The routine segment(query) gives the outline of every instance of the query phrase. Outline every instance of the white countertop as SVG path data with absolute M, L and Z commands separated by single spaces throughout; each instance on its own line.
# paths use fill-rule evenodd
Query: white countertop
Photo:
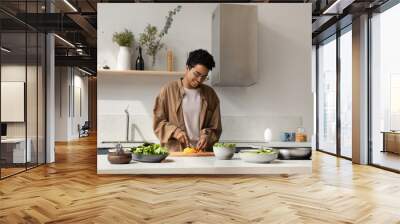
M 256 142 L 234 141 L 220 141 L 223 142 L 235 143 L 237 147 L 243 146 L 247 146 L 252 145 L 256 146 L 273 147 L 289 147 L 287 148 L 296 147 L 311 147 L 311 142 L 269 142 L 267 143 L 262 141 Z
M 278 142 L 280 141 L 270 142 L 266 143 L 265 141 L 250 141 L 220 140 L 220 142 L 231 143 L 235 143 L 237 147 L 250 146 L 254 146 L 275 147 L 283 147 L 281 148 L 288 147 L 288 148 L 295 147 L 311 147 L 311 142 Z M 128 143 L 123 141 L 117 142 L 119 141 L 116 141 L 112 143 L 106 142 L 102 142 L 102 147 L 108 147 L 110 148 L 115 147 L 116 144 L 119 143 L 123 144 L 124 147 L 132 147 L 137 146 L 142 144 L 144 142 L 130 142 Z M 148 141 L 151 142 L 159 142 L 157 141 Z
M 214 157 L 167 157 L 167 159 L 161 163 L 145 163 L 137 162 L 132 160 L 130 164 L 111 164 L 107 159 L 107 155 L 97 155 L 97 173 L 100 174 L 304 174 L 311 173 L 312 169 L 312 160 L 276 160 L 271 163 L 259 164 L 241 161 L 236 153 L 232 160 L 218 160 Z

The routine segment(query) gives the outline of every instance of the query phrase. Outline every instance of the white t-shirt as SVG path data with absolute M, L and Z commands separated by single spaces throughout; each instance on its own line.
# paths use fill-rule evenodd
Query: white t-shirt
M 192 89 L 184 88 L 185 94 L 182 100 L 182 106 L 185 125 L 187 132 L 188 137 L 191 144 L 191 145 L 196 146 L 200 136 L 200 120 L 201 102 L 200 89 Z

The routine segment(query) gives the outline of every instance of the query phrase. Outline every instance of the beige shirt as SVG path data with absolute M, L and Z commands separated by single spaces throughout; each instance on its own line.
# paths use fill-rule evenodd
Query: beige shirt
M 182 100 L 182 106 L 185 125 L 190 144 L 193 146 L 196 146 L 200 136 L 200 127 L 199 122 L 201 106 L 201 102 L 200 89 L 192 89 L 184 88 L 185 95 L 184 96 Z
M 163 86 L 159 94 L 156 98 L 153 110 L 153 131 L 160 141 L 161 145 L 166 147 L 172 151 L 182 151 L 186 146 L 181 145 L 179 141 L 172 136 L 176 130 L 181 130 L 187 132 L 182 107 L 182 101 L 185 95 L 184 87 L 183 86 L 181 78 L 180 80 L 173 81 Z M 201 102 L 200 113 L 199 117 L 200 137 L 204 136 L 208 139 L 207 149 L 205 150 L 211 151 L 214 143 L 218 141 L 222 131 L 220 111 L 220 105 L 218 97 L 213 89 L 207 85 L 201 84 L 199 87 Z

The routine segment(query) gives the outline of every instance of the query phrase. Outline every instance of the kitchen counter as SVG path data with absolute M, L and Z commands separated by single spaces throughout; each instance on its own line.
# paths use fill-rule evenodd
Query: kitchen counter
M 311 142 L 269 142 L 267 143 L 264 141 L 226 141 L 221 140 L 220 142 L 233 143 L 235 143 L 237 147 L 253 145 L 254 146 L 274 147 L 281 148 L 294 148 L 311 147 Z
M 232 160 L 218 160 L 214 157 L 167 157 L 167 159 L 161 163 L 144 163 L 133 161 L 129 164 L 110 164 L 107 159 L 107 155 L 97 155 L 97 173 L 100 174 L 309 174 L 312 170 L 312 160 L 276 160 L 271 163 L 259 164 L 245 162 L 239 159 L 239 155 L 236 154 Z
M 251 140 L 247 141 L 227 140 L 220 140 L 219 142 L 231 143 L 235 143 L 237 147 L 250 146 L 255 146 L 257 147 L 262 146 L 266 147 L 287 148 L 296 148 L 311 147 L 311 142 L 279 142 L 281 141 L 270 142 L 266 143 L 265 141 L 257 141 Z M 140 145 L 144 142 L 142 141 L 127 141 L 129 142 L 123 141 L 103 141 L 102 143 L 101 141 L 102 147 L 106 147 L 110 148 L 115 147 L 116 143 L 120 143 L 124 145 L 124 147 L 132 147 Z M 158 142 L 158 140 L 151 140 L 148 142 Z

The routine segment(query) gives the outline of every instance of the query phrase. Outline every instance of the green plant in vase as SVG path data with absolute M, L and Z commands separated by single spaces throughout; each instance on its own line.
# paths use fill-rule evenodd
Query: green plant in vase
M 126 29 L 122 32 L 114 32 L 112 41 L 116 43 L 120 46 L 127 47 L 131 47 L 134 41 L 134 36 L 132 32 L 127 29 Z
M 114 32 L 112 40 L 119 45 L 119 50 L 117 60 L 117 69 L 120 70 L 129 70 L 131 67 L 131 58 L 130 49 L 134 41 L 134 36 L 130 30 L 126 29 L 122 32 Z
M 157 27 L 150 24 L 147 25 L 144 31 L 144 32 L 139 35 L 139 42 L 143 49 L 144 48 L 147 55 L 151 56 L 152 60 L 152 65 L 154 68 L 157 53 L 166 45 L 162 43 L 162 39 L 168 32 L 172 24 L 173 20 L 173 16 L 181 10 L 182 6 L 178 5 L 177 7 L 172 10 L 168 11 L 168 16 L 166 16 L 166 22 L 163 28 L 160 33 Z

